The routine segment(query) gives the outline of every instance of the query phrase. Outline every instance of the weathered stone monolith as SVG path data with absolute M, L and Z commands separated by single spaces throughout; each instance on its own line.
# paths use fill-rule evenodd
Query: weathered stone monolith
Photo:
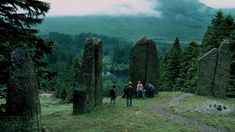
M 73 113 L 76 114 L 81 114 L 89 112 L 93 107 L 102 103 L 102 47 L 101 40 L 96 38 L 88 38 L 85 43 L 85 47 L 83 56 L 82 65 L 75 88 L 73 99 Z
M 226 97 L 235 98 L 235 69 L 234 71 L 235 67 L 235 32 L 234 30 L 231 34 L 230 41 L 230 47 L 231 55 L 230 70 L 230 78 L 229 85 L 227 89 L 225 95 L 226 93 Z
M 228 41 L 224 41 L 220 46 L 218 50 L 218 60 L 216 69 L 216 73 L 214 83 L 214 89 L 213 87 L 214 92 L 213 92 L 215 97 L 221 97 L 221 98 L 225 97 L 225 93 L 229 85 L 230 77 L 230 71 L 231 55 L 232 55 L 229 46 L 230 48 L 230 45 Z
M 134 46 L 132 49 L 130 59 L 129 74 L 129 78 L 132 82 L 135 89 L 136 87 L 138 79 L 144 83 L 142 84 L 151 83 L 158 89 L 159 87 L 159 79 L 160 75 L 159 70 L 159 62 L 157 54 L 157 50 L 156 45 L 154 41 L 145 37 L 144 37 L 138 41 Z
M 207 96 L 209 95 L 213 96 L 213 88 L 215 75 L 217 62 L 218 54 L 218 50 L 217 48 L 213 48 L 208 52 L 206 54 L 199 58 L 199 65 L 198 78 L 197 91 L 196 91 L 198 95 L 203 95 Z
M 11 65 L 9 69 L 9 79 L 7 92 L 6 109 L 7 114 L 9 117 L 13 117 L 18 119 L 20 123 L 18 125 L 17 131 L 38 131 L 39 129 L 40 108 L 40 104 L 38 92 L 38 81 L 35 74 L 33 61 L 28 53 L 25 49 L 17 49 L 12 52 L 11 57 Z M 13 126 L 18 124 L 12 124 Z

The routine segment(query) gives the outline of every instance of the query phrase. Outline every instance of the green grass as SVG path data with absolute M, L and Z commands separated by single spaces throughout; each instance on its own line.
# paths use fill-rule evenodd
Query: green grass
M 4 99 L 0 99 L 0 104 L 5 104 L 6 102 L 6 100 Z
M 60 104 L 58 100 L 51 101 L 50 99 L 47 103 L 47 100 L 43 98 L 41 102 L 42 106 L 42 123 L 48 126 L 49 130 L 58 132 L 71 131 L 79 131 L 100 132 L 118 131 L 122 132 L 122 131 L 126 132 L 133 131 L 137 132 L 140 131 L 155 131 L 153 132 L 160 131 L 158 132 L 167 131 L 195 131 L 194 129 L 186 127 L 185 125 L 177 124 L 170 121 L 157 116 L 149 111 L 149 106 L 150 106 L 156 103 L 160 103 L 165 100 L 170 98 L 173 94 L 165 93 L 161 93 L 153 99 L 140 100 L 142 99 L 133 99 L 133 107 L 126 107 L 126 100 L 119 97 L 117 98 L 115 107 L 109 104 L 110 99 L 106 98 L 103 99 L 103 104 L 95 108 L 89 113 L 81 115 L 76 116 L 72 115 L 72 104 Z
M 235 130 L 235 111 L 229 114 L 221 114 L 220 112 L 212 113 L 203 112 L 197 111 L 186 111 L 182 112 L 179 112 L 179 114 L 184 116 L 191 117 L 195 118 L 204 122 L 208 124 L 212 125 L 216 127 L 224 127 L 230 130 Z M 202 104 L 208 101 L 214 101 L 222 103 L 228 106 L 233 106 L 231 107 L 235 108 L 235 99 L 221 99 L 210 97 L 198 96 L 194 95 L 181 100 L 180 101 L 176 106 L 173 106 L 178 109 L 184 109 L 188 107 L 194 107 L 198 105 Z M 172 109 L 174 109 L 173 107 Z
M 87 132 L 108 132 L 113 131 L 122 132 L 129 132 L 133 131 L 136 132 L 140 131 L 157 132 L 186 131 L 196 131 L 195 129 L 187 127 L 185 124 L 177 124 L 163 117 L 160 117 L 154 114 L 150 111 L 150 107 L 155 104 L 160 104 L 169 101 L 173 97 L 182 94 L 181 92 L 161 92 L 153 98 L 144 100 L 140 99 L 133 99 L 133 107 L 126 107 L 126 100 L 119 97 L 117 98 L 115 106 L 110 105 L 110 101 L 108 97 L 103 99 L 103 104 L 95 108 L 89 113 L 76 116 L 72 115 L 72 104 L 65 104 L 61 103 L 61 101 L 57 99 L 41 98 L 42 118 L 41 119 L 42 124 L 47 126 L 50 131 L 55 132 L 74 132 L 78 131 Z M 193 117 L 191 118 L 197 119 L 207 124 L 212 125 L 216 127 L 224 127 L 231 131 L 235 129 L 235 112 L 228 114 L 211 113 L 207 113 L 202 111 L 192 111 L 186 109 L 188 108 L 197 106 L 208 101 L 214 101 L 222 103 L 228 106 L 233 106 L 235 109 L 235 99 L 219 99 L 215 98 L 192 95 L 181 100 L 171 107 L 169 103 L 169 110 L 171 110 L 177 114 L 188 117 Z M 5 103 L 5 100 L 1 99 L 0 103 Z M 183 111 L 175 111 L 175 109 L 179 109 Z

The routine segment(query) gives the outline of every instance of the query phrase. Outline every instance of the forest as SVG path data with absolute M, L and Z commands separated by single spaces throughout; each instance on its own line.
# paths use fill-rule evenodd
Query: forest
M 182 33 L 168 32 L 170 36 L 164 36 L 164 33 L 156 35 L 151 31 L 151 39 L 156 47 L 157 61 L 159 65 L 159 76 L 154 97 L 143 101 L 134 96 L 133 109 L 126 109 L 125 104 L 126 103 L 122 97 L 124 93 L 123 90 L 131 79 L 130 74 L 130 63 L 133 56 L 133 48 L 140 42 L 136 39 L 142 30 L 126 36 L 126 32 L 131 32 L 131 30 L 119 31 L 120 35 L 108 34 L 110 32 L 105 29 L 104 33 L 84 31 L 73 33 L 66 32 L 65 26 L 54 31 L 44 32 L 46 27 L 43 23 L 44 18 L 47 24 L 51 21 L 55 23 L 58 18 L 52 19 L 44 17 L 50 9 L 50 4 L 39 0 L 15 1 L 3 0 L 0 4 L 0 119 L 0 130 L 2 127 L 4 132 L 19 131 L 111 131 L 115 128 L 119 131 L 208 131 L 233 131 L 235 128 L 235 71 L 235 27 L 234 14 L 221 10 L 216 10 L 208 22 L 207 26 L 201 25 L 197 31 L 203 32 L 202 36 L 193 30 L 199 27 L 189 26 L 188 28 L 194 37 L 184 37 L 189 35 L 186 31 Z M 100 38 L 102 45 L 101 73 L 102 83 L 102 102 L 100 106 L 95 101 L 94 107 L 89 105 L 90 112 L 80 115 L 72 115 L 74 109 L 76 93 L 76 88 L 82 84 L 79 79 L 89 80 L 89 78 L 84 78 L 84 60 L 89 38 Z M 117 101 L 115 108 L 109 103 L 110 90 L 114 85 L 116 86 Z M 23 54 L 29 55 L 28 62 L 21 67 L 22 71 L 18 70 L 12 72 L 17 65 L 23 63 L 25 58 L 21 56 Z M 216 49 L 216 56 L 215 69 L 213 70 L 211 58 L 205 58 Z M 210 78 L 203 76 L 208 69 L 212 69 L 212 82 L 205 82 Z M 204 89 L 198 88 L 201 84 L 210 87 L 207 94 Z M 132 22 L 138 20 L 145 23 L 145 20 L 141 17 L 136 19 L 131 18 L 127 20 Z M 154 27 L 154 17 L 141 29 L 144 29 L 149 24 Z M 228 49 L 223 52 L 222 45 L 228 43 Z M 229 58 L 220 58 L 220 54 L 226 54 Z M 21 51 L 15 49 L 25 49 L 25 53 L 16 54 Z M 193 121 L 184 126 L 190 118 L 193 118 Z M 129 120 L 137 123 L 126 125 Z M 223 90 L 217 89 L 219 86 L 226 87 Z M 207 110 L 213 107 L 218 110 L 212 111 Z M 105 21 L 114 21 L 113 18 L 104 18 L 109 20 Z M 204 63 L 209 66 L 201 69 Z M 108 125 L 103 125 L 112 120 L 114 121 Z M 224 114 L 217 112 L 225 110 Z M 89 69 L 94 70 L 96 79 L 96 69 Z M 134 29 L 133 24 L 129 27 Z M 197 25 L 202 23 L 197 21 Z M 80 122 L 74 126 L 75 122 Z M 97 63 L 95 59 L 95 68 Z M 27 100 L 33 100 L 28 103 Z M 175 25 L 179 24 L 178 20 Z M 37 123 L 31 122 L 36 120 Z M 160 23 L 164 23 L 162 19 Z M 146 32 L 150 32 L 146 28 Z M 40 119 L 36 117 L 40 115 Z M 30 90 L 27 91 L 28 86 Z

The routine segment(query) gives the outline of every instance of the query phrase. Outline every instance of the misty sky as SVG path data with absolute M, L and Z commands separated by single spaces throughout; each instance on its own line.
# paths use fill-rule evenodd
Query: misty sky
M 148 16 L 161 17 L 161 12 L 157 10 L 159 6 L 161 6 L 159 1 L 157 0 L 42 0 L 51 3 L 51 9 L 47 15 L 50 16 L 63 16 L 68 15 L 75 16 L 96 15 L 109 15 L 113 16 L 124 15 L 128 15 L 132 16 L 137 15 L 143 15 Z M 235 8 L 235 0 L 198 0 L 201 2 L 210 7 L 215 8 Z

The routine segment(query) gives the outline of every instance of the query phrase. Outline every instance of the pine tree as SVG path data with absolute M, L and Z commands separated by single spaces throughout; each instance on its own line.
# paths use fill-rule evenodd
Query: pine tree
M 175 43 L 174 41 L 173 46 L 169 52 L 165 55 L 163 59 L 163 63 L 161 67 L 164 66 L 165 66 L 164 72 L 162 68 L 161 70 L 162 76 L 161 80 L 161 84 L 164 85 L 162 89 L 167 91 L 171 91 L 175 87 L 176 81 L 176 80 L 179 76 L 180 70 L 180 66 L 181 50 L 178 36 L 175 40 Z
M 234 20 L 231 15 L 227 15 L 227 17 L 221 10 L 216 13 L 216 14 L 212 19 L 211 23 L 208 27 L 206 32 L 202 40 L 203 48 L 204 51 L 207 51 L 213 48 L 218 48 L 220 44 L 225 38 L 229 38 L 231 31 L 233 31 L 235 27 L 234 26 Z
M 184 50 L 182 53 L 181 66 L 179 78 L 177 78 L 176 87 L 177 90 L 181 90 L 181 91 L 193 93 L 197 83 L 197 78 L 198 78 L 197 74 L 198 68 L 198 60 L 197 62 L 200 52 L 200 45 L 199 45 L 194 42 L 190 42 L 192 43 L 189 43 L 188 47 L 184 49 Z
M 221 38 L 221 33 L 222 35 L 221 31 L 223 30 L 222 28 L 224 19 L 224 15 L 222 11 L 221 10 L 216 13 L 216 14 L 212 19 L 211 23 L 208 27 L 206 32 L 202 40 L 202 42 L 204 46 L 205 49 L 208 50 L 212 49 L 212 48 L 216 47 L 218 48 L 221 41 L 222 41 Z
M 36 69 L 36 73 L 43 78 L 51 78 L 52 73 L 45 69 L 46 63 L 41 60 L 45 54 L 49 54 L 53 51 L 52 43 L 44 40 L 36 35 L 37 30 L 30 28 L 33 26 L 41 23 L 43 19 L 44 14 L 48 12 L 49 8 L 49 4 L 38 0 L 1 0 L 0 7 L 0 50 L 1 48 L 0 55 L 0 83 L 5 84 L 8 78 L 8 69 L 10 62 L 10 54 L 15 48 L 20 47 L 26 48 L 30 54 L 34 62 Z
M 223 32 L 224 36 L 222 37 L 226 38 L 230 36 L 232 31 L 235 30 L 235 26 L 234 19 L 230 14 L 226 16 L 223 24 Z
M 80 71 L 82 60 L 81 62 L 81 58 L 77 57 L 73 59 L 73 62 L 71 68 L 69 70 L 65 71 L 65 75 L 63 79 L 59 80 L 57 89 L 56 93 L 57 97 L 62 99 L 63 101 L 67 103 L 71 103 L 73 98 L 73 94 L 74 88 L 76 84 L 77 78 L 78 80 L 78 75 Z

